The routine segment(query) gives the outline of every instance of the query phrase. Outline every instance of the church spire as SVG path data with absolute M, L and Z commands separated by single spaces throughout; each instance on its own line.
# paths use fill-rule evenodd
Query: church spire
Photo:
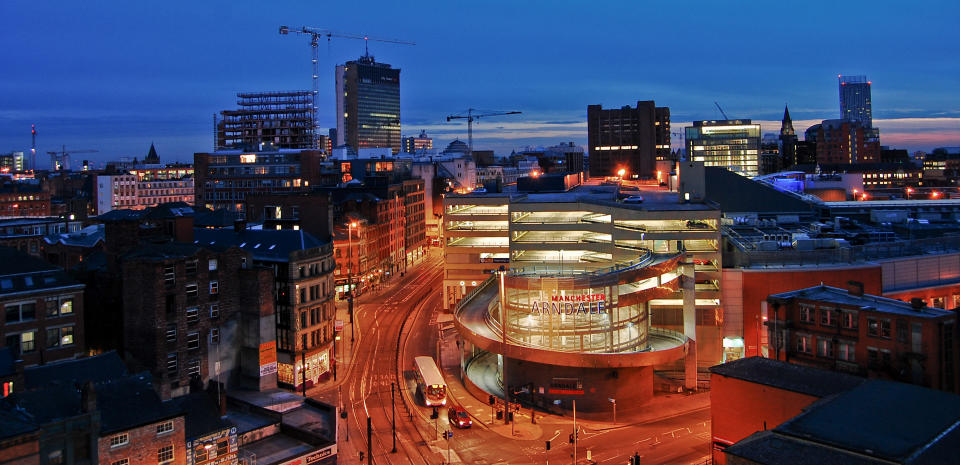
M 147 157 L 144 159 L 144 163 L 151 164 L 159 164 L 159 158 L 152 141 Z
M 780 136 L 795 136 L 795 131 L 792 124 L 792 120 L 790 116 L 788 107 L 789 106 L 785 105 L 785 109 L 781 127 Z

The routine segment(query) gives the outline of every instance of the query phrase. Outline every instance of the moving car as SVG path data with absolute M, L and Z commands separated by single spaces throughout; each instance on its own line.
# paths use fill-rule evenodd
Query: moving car
M 461 407 L 455 406 L 448 409 L 448 418 L 451 424 L 461 429 L 472 427 L 472 421 L 468 413 Z

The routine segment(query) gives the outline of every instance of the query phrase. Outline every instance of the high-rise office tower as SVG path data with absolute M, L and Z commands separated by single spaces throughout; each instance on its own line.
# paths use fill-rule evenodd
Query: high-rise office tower
M 864 128 L 872 128 L 871 81 L 867 80 L 866 76 L 861 75 L 857 76 L 850 76 L 838 75 L 839 85 L 839 97 L 841 113 L 841 118 L 860 122 Z
M 759 174 L 759 163 L 761 144 L 760 124 L 753 124 L 750 119 L 742 120 L 694 121 L 693 127 L 685 127 L 687 159 L 691 161 L 703 161 L 705 166 L 721 166 L 745 176 L 755 176 Z
M 625 176 L 629 178 L 651 178 L 655 176 L 656 168 L 656 160 L 669 158 L 670 152 L 670 115 L 668 107 L 656 107 L 654 101 L 638 101 L 636 109 L 626 105 L 619 109 L 603 109 L 601 105 L 588 105 L 588 133 L 589 177 L 617 176 L 621 169 L 625 171 Z
M 268 144 L 277 148 L 292 149 L 312 149 L 318 147 L 314 132 L 314 113 L 312 109 L 312 95 L 310 91 L 283 91 L 279 92 L 242 92 L 237 94 L 238 109 L 221 111 L 221 120 L 216 122 L 215 146 L 216 150 L 227 149 L 256 149 L 262 144 Z
M 792 124 L 792 120 L 789 113 L 788 107 L 786 105 L 779 136 L 779 151 L 781 163 L 781 167 L 786 168 L 797 164 L 797 158 L 796 156 L 798 139 Z
M 400 69 L 393 68 L 388 64 L 376 62 L 373 56 L 366 55 L 355 61 L 350 61 L 336 67 L 337 140 L 336 145 L 348 145 L 354 149 L 390 147 L 394 153 L 399 153 L 401 148 L 400 103 Z

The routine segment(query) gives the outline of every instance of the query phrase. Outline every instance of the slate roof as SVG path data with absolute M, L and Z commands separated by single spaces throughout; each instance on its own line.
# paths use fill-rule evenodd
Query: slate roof
M 840 305 L 856 306 L 862 308 L 871 307 L 880 312 L 914 316 L 937 317 L 952 315 L 953 312 L 930 307 L 925 307 L 919 310 L 913 309 L 910 303 L 875 295 L 865 294 L 861 296 L 851 295 L 847 290 L 824 285 L 770 295 L 769 298 L 778 299 L 785 299 L 798 298 L 808 300 L 828 302 Z
M 51 234 L 44 237 L 44 241 L 49 244 L 62 244 L 68 246 L 91 248 L 105 241 L 105 228 L 103 224 L 95 224 L 82 229 L 79 231 L 71 233 Z
M 955 463 L 960 453 L 960 396 L 904 383 L 876 380 L 870 380 L 851 390 L 816 404 L 803 413 L 769 431 L 752 435 L 726 449 L 727 453 L 762 463 L 834 464 L 863 463 L 891 463 L 916 464 Z
M 710 368 L 711 373 L 752 382 L 821 398 L 847 391 L 863 383 L 865 379 L 857 376 L 814 368 L 757 356 L 740 359 Z
M 82 284 L 73 280 L 59 268 L 25 253 L 9 247 L 0 247 L 0 295 L 18 292 L 26 292 L 68 286 L 82 286 Z
M 34 424 L 26 413 L 15 408 L 11 403 L 0 402 L 0 439 L 12 438 L 18 436 L 38 430 L 38 426 Z
M 103 354 L 77 359 L 61 361 L 38 366 L 29 367 L 24 370 L 24 387 L 27 391 L 57 384 L 72 386 L 81 385 L 88 381 L 96 383 L 118 378 L 125 376 L 128 372 L 119 356 L 114 350 Z
M 195 392 L 169 400 L 174 406 L 185 413 L 185 436 L 187 441 L 214 432 L 233 427 L 233 423 L 220 416 L 219 407 L 214 397 L 206 392 Z
M 705 197 L 719 205 L 721 211 L 728 212 L 741 212 L 810 214 L 814 210 L 811 205 L 789 194 L 780 191 L 763 183 L 757 182 L 721 167 L 705 167 Z
M 237 232 L 232 229 L 214 229 L 194 228 L 194 244 L 205 247 L 213 247 L 217 246 L 226 248 L 235 246 L 251 253 L 255 260 L 273 262 L 288 262 L 291 253 L 296 251 L 319 247 L 328 244 L 301 230 L 254 230 L 248 229 Z

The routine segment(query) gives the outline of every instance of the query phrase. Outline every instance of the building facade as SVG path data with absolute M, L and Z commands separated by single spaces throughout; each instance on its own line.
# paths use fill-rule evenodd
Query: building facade
M 79 357 L 85 353 L 84 327 L 83 284 L 73 281 L 60 269 L 19 251 L 3 247 L 0 251 L 0 261 L 4 262 L 0 270 L 0 304 L 4 309 L 5 316 L 0 325 L 0 331 L 3 335 L 2 345 L 9 348 L 15 360 L 22 360 L 25 367 Z
M 822 164 L 851 164 L 880 162 L 880 150 L 879 139 L 873 133 L 873 129 L 856 120 L 840 119 L 834 120 L 825 120 L 818 124 L 812 126 L 805 131 L 805 140 L 814 142 L 816 146 L 816 162 Z
M 303 192 L 318 184 L 320 163 L 323 158 L 323 152 L 316 150 L 298 150 L 265 148 L 264 150 L 248 152 L 237 150 L 227 150 L 210 153 L 198 153 L 194 154 L 195 184 L 195 205 L 213 209 L 225 209 L 243 217 L 246 196 L 253 193 L 262 194 Z
M 668 107 L 656 107 L 655 101 L 638 101 L 636 108 L 625 106 L 619 109 L 603 109 L 601 105 L 589 105 L 587 109 L 588 123 L 588 139 L 589 177 L 618 176 L 621 169 L 625 171 L 624 176 L 632 179 L 643 178 L 655 178 L 656 160 L 669 158 L 670 150 L 670 115 Z
M 216 122 L 216 139 L 215 146 L 217 150 L 228 149 L 254 150 L 261 145 L 270 145 L 277 148 L 292 149 L 326 149 L 318 143 L 315 136 L 313 100 L 312 91 L 287 91 L 285 92 L 242 92 L 237 94 L 238 109 L 221 111 L 221 120 Z
M 184 202 L 192 205 L 195 200 L 193 170 L 192 166 L 184 165 L 182 166 L 169 166 L 165 168 L 147 168 L 132 170 L 127 174 L 101 175 L 96 177 L 96 187 L 97 215 L 103 214 L 113 209 L 121 208 L 128 209 L 142 209 L 170 202 Z
M 17 182 L 5 182 L 0 188 L 0 217 L 39 217 L 51 215 L 51 194 L 37 185 Z
M 337 109 L 337 146 L 346 145 L 354 149 L 385 147 L 390 148 L 394 154 L 399 153 L 401 149 L 400 102 L 400 69 L 392 68 L 390 64 L 376 62 L 373 56 L 367 55 L 337 66 L 335 76 Z
M 867 80 L 866 76 L 861 75 L 853 76 L 838 75 L 839 100 L 841 113 L 841 118 L 859 122 L 866 128 L 872 128 L 872 103 L 871 92 L 872 82 Z
M 421 153 L 433 149 L 433 139 L 428 136 L 423 129 L 418 136 L 403 137 L 403 143 L 402 152 L 413 154 Z
M 741 175 L 751 177 L 759 174 L 759 163 L 761 147 L 761 128 L 759 124 L 753 124 L 751 120 L 694 121 L 692 127 L 685 127 L 687 160 L 698 162 L 703 162 L 705 166 L 717 166 L 726 168 Z
M 957 316 L 952 312 L 926 306 L 921 299 L 914 299 L 911 303 L 863 293 L 862 283 L 852 282 L 847 290 L 824 285 L 771 295 L 768 299 L 769 317 L 765 324 L 769 332 L 768 349 L 772 357 L 789 362 L 876 378 L 886 378 L 955 393 L 960 392 L 960 379 L 956 365 L 958 357 Z

